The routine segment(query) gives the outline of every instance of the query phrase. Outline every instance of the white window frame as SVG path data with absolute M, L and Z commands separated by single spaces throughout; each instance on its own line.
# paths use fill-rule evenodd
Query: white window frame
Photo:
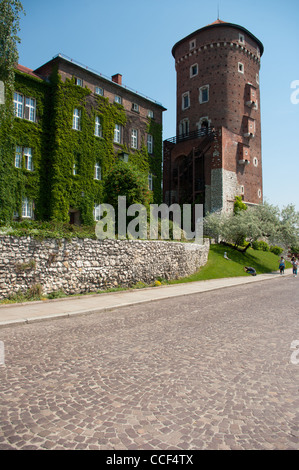
M 190 66 L 190 78 L 194 77 L 198 75 L 198 65 L 197 63 Z M 194 74 L 193 70 L 196 66 L 196 70 Z
M 15 167 L 18 168 L 22 168 L 22 157 L 23 153 L 22 148 L 21 146 L 16 146 L 15 155 Z
M 139 112 L 139 105 L 136 103 L 132 103 L 132 110 L 136 112 Z
M 244 34 L 240 33 L 239 34 L 239 43 L 243 45 L 245 44 L 245 38 Z
M 14 113 L 16 117 L 23 118 L 24 100 L 24 96 L 21 94 L 17 92 L 14 92 Z
M 121 96 L 117 95 L 115 95 L 114 102 L 120 104 L 122 104 L 122 100 Z
M 148 189 L 151 191 L 153 191 L 154 187 L 153 186 L 153 175 L 154 174 L 150 173 L 148 175 Z
M 81 110 L 77 108 L 74 108 L 73 115 L 73 122 L 72 129 L 80 131 L 81 129 Z
M 97 137 L 102 137 L 102 127 L 101 120 L 99 116 L 96 116 L 95 119 L 95 128 L 94 135 Z
M 189 91 L 182 94 L 182 110 L 184 110 L 190 108 L 190 93 Z M 184 104 L 186 104 L 185 101 L 187 98 L 187 105 Z
M 99 221 L 100 219 L 100 204 L 95 203 L 94 206 L 93 213 L 94 221 Z
M 153 136 L 150 134 L 148 134 L 147 137 L 147 150 L 149 154 L 152 154 L 153 152 Z
M 154 112 L 152 110 L 148 110 L 147 115 L 147 117 L 153 119 L 154 117 Z
M 136 149 L 138 148 L 138 130 L 136 129 L 132 129 L 131 132 L 131 148 Z
M 23 154 L 25 158 L 25 168 L 29 171 L 33 171 L 33 164 L 32 149 L 27 147 L 23 149 Z
M 74 162 L 73 164 L 73 168 L 72 172 L 73 176 L 79 175 L 78 174 L 78 167 L 77 162 Z
M 102 87 L 97 87 L 96 85 L 95 90 L 95 94 L 102 96 L 104 96 L 104 91 Z
M 102 180 L 101 166 L 97 161 L 94 168 L 94 179 L 99 181 Z
M 75 76 L 74 78 L 75 80 L 75 84 L 78 86 L 83 87 L 83 79 L 80 78 Z
M 26 97 L 25 100 L 25 119 L 27 119 L 32 122 L 35 122 L 36 118 L 36 101 L 34 98 Z M 26 118 L 27 112 L 28 109 L 28 118 Z
M 238 62 L 238 72 L 244 74 L 244 64 L 242 62 Z
M 34 205 L 33 201 L 25 197 L 22 201 L 22 218 L 33 218 L 33 205 Z
M 210 96 L 209 89 L 209 85 L 205 85 L 199 88 L 199 103 L 202 104 L 209 102 L 209 94 Z M 204 92 L 207 92 L 207 99 L 204 99 Z
M 36 122 L 36 99 L 31 97 L 27 97 L 18 92 L 14 92 L 14 100 L 13 98 L 14 106 L 14 114 L 16 117 L 28 120 L 32 122 Z
M 119 124 L 115 124 L 114 133 L 114 143 L 120 144 L 121 142 L 121 133 L 122 135 L 121 129 L 121 125 Z
M 195 49 L 196 45 L 196 39 L 194 39 L 190 41 L 189 44 L 189 50 L 191 50 Z

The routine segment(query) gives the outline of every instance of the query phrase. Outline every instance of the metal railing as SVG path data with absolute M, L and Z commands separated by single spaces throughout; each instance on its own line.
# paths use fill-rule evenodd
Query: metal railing
M 206 128 L 202 128 L 185 134 L 181 134 L 165 140 L 165 141 L 175 144 L 188 140 L 199 138 L 206 136 L 208 136 L 213 137 L 214 133 L 215 132 L 213 128 L 208 127 Z

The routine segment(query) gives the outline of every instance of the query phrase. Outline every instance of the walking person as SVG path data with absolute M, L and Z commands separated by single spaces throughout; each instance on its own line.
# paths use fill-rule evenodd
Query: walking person
M 292 262 L 293 270 L 293 276 L 296 277 L 297 275 L 298 266 L 298 262 L 296 258 L 293 255 L 291 262 Z
M 284 274 L 285 266 L 285 261 L 283 257 L 281 257 L 279 265 L 280 274 Z

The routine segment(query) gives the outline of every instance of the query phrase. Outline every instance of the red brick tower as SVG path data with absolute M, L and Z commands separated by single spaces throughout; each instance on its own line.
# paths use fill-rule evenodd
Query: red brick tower
M 175 137 L 164 142 L 164 201 L 169 204 L 174 202 L 185 203 L 204 203 L 205 213 L 218 210 L 227 211 L 232 209 L 235 196 L 240 195 L 247 204 L 257 204 L 262 202 L 261 126 L 259 82 L 260 59 L 264 49 L 262 43 L 246 29 L 237 25 L 218 20 L 213 23 L 192 33 L 175 44 L 172 50 L 175 61 L 177 76 L 177 128 Z

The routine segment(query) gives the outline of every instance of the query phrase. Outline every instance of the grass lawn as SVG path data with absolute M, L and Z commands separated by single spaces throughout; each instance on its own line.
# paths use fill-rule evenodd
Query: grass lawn
M 278 256 L 270 252 L 261 251 L 250 248 L 243 254 L 229 247 L 222 245 L 211 245 L 207 264 L 204 266 L 197 272 L 190 276 L 178 280 L 170 281 L 168 283 L 175 283 L 188 282 L 211 279 L 241 276 L 251 276 L 244 272 L 244 266 L 250 266 L 254 268 L 258 274 L 267 273 L 278 270 L 280 256 Z M 291 268 L 291 264 L 286 261 L 286 268 Z M 224 259 L 224 251 L 230 259 L 231 260 Z

